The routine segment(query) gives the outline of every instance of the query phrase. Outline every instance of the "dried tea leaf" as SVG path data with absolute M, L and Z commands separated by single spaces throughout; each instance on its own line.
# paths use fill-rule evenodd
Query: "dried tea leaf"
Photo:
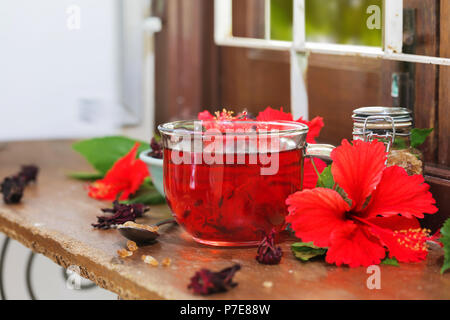
M 142 204 L 131 204 L 129 205 L 120 203 L 116 201 L 113 204 L 113 208 L 106 208 L 101 210 L 105 213 L 113 213 L 109 216 L 97 216 L 98 223 L 91 225 L 95 228 L 102 229 L 110 229 L 114 225 L 118 225 L 123 224 L 129 221 L 135 221 L 136 218 L 140 218 L 143 214 L 149 210 L 149 207 Z

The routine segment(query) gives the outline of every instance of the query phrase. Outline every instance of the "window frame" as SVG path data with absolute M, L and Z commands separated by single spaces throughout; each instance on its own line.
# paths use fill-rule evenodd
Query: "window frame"
M 293 0 L 293 41 L 282 41 L 270 39 L 270 0 L 264 0 L 266 9 L 265 18 L 265 39 L 259 39 L 239 37 L 234 37 L 232 31 L 232 0 L 215 0 L 214 35 L 215 43 L 220 46 L 225 46 L 288 51 L 292 50 L 298 53 L 313 53 L 352 56 L 358 56 L 367 58 L 439 65 L 450 66 L 450 59 L 446 58 L 408 54 L 402 53 L 403 39 L 403 0 L 383 0 L 383 47 L 375 47 L 355 45 L 348 45 L 325 43 L 307 42 L 305 31 L 305 0 Z

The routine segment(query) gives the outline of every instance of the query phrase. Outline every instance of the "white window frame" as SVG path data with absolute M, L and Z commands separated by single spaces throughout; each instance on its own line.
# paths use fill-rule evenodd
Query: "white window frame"
M 140 0 L 136 1 L 117 1 L 119 15 L 120 53 L 119 57 L 120 61 L 120 103 L 122 111 L 121 115 L 120 124 L 124 127 L 134 127 L 138 126 L 153 127 L 154 101 L 154 43 L 154 34 L 162 30 L 162 23 L 160 18 L 151 16 L 152 0 Z M 147 114 L 150 114 L 151 119 L 146 118 Z M 147 121 L 151 122 L 149 125 Z
M 383 0 L 384 17 L 383 48 L 354 45 L 329 44 L 325 43 L 306 42 L 305 29 L 305 0 L 293 0 L 294 4 L 293 29 L 293 41 L 279 41 L 270 39 L 270 0 L 260 0 L 266 2 L 266 9 L 265 20 L 266 22 L 265 39 L 260 39 L 237 37 L 233 37 L 232 32 L 232 0 L 215 0 L 215 41 L 217 45 L 277 50 L 289 50 L 293 48 L 298 52 L 304 52 L 356 56 L 354 55 L 370 58 L 380 58 L 388 60 L 441 65 L 450 65 L 450 59 L 437 57 L 408 54 L 402 53 L 403 25 L 403 0 Z
M 293 41 L 280 41 L 270 39 L 270 0 L 260 0 L 265 2 L 265 39 L 234 37 L 232 31 L 232 0 L 215 0 L 215 15 L 214 20 L 215 26 L 214 35 L 216 45 L 227 46 L 288 51 L 291 51 L 291 88 L 297 88 L 304 83 L 299 70 L 299 61 L 296 53 L 314 53 L 351 56 L 358 56 L 367 58 L 439 65 L 450 66 L 450 59 L 437 57 L 408 54 L 402 53 L 403 39 L 403 0 L 383 0 L 383 47 L 377 47 L 323 43 L 307 42 L 305 30 L 305 0 L 293 0 Z M 308 118 L 307 106 L 304 97 L 298 97 L 297 90 L 292 90 L 292 108 L 294 114 Z

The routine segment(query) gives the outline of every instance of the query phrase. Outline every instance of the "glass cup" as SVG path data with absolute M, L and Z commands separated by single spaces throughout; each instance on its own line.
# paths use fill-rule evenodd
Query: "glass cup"
M 279 232 L 285 228 L 285 218 L 288 212 L 285 202 L 288 196 L 302 189 L 303 179 L 303 160 L 305 156 L 316 156 L 328 159 L 333 146 L 327 145 L 306 145 L 307 126 L 296 122 L 282 121 L 267 122 L 240 120 L 238 121 L 181 121 L 164 124 L 158 128 L 161 133 L 164 150 L 164 188 L 167 202 L 176 220 L 197 242 L 215 246 L 250 246 L 257 245 L 265 234 L 274 229 Z

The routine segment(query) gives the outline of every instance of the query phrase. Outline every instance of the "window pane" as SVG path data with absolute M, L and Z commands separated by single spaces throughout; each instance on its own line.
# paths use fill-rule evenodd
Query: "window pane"
M 293 0 L 271 0 L 271 6 L 270 4 L 271 14 L 271 39 L 277 40 L 292 41 L 293 37 L 292 35 L 293 17 Z
M 317 42 L 373 46 L 382 47 L 382 32 L 381 28 L 382 18 L 382 0 L 305 0 L 306 30 L 306 40 L 309 42 Z M 379 18 L 378 22 L 373 15 L 378 12 L 367 13 L 367 9 L 373 5 L 378 6 L 379 10 Z M 370 24 L 375 29 L 369 29 L 368 24 L 368 20 Z M 377 22 L 381 23 L 377 29 Z
M 317 42 L 374 46 L 381 47 L 382 43 L 382 15 L 382 0 L 305 0 L 306 30 L 306 39 L 310 42 Z M 271 39 L 278 40 L 292 41 L 293 11 L 293 0 L 271 0 Z M 379 10 L 378 21 L 369 18 L 374 14 L 367 13 L 367 9 L 372 5 L 378 6 Z M 368 18 L 371 23 L 375 29 L 370 29 L 367 25 Z M 376 21 L 380 23 L 379 28 L 376 25 Z

